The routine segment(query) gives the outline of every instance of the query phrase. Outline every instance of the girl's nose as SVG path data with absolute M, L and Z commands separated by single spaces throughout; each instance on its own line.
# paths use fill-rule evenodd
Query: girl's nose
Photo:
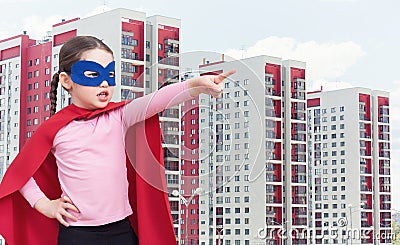
M 103 88 L 105 88 L 109 87 L 109 85 L 107 81 L 105 79 L 99 86 Z

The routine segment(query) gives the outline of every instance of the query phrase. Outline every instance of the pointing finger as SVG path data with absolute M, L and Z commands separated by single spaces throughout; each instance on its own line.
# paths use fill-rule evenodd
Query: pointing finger
M 216 79 L 216 82 L 219 83 L 221 82 L 228 77 L 237 72 L 235 71 L 237 70 L 231 70 L 226 72 L 225 72 L 218 75 Z

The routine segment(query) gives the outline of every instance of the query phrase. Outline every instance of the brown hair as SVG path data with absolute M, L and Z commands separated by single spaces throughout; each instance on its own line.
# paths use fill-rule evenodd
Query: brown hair
M 61 72 L 65 72 L 70 75 L 71 67 L 73 64 L 81 59 L 83 53 L 90 50 L 95 49 L 100 49 L 104 50 L 113 54 L 112 50 L 101 40 L 95 37 L 91 36 L 76 36 L 68 41 L 61 47 L 59 55 L 59 68 L 58 72 L 53 75 L 51 84 L 50 95 L 51 107 L 50 112 L 50 116 L 54 115 L 56 111 L 57 95 L 57 91 L 59 79 L 59 75 Z

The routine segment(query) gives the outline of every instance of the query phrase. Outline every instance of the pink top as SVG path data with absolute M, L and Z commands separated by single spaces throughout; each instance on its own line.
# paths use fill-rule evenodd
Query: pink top
M 75 213 L 69 210 L 79 221 L 66 220 L 72 226 L 96 226 L 118 221 L 130 215 L 132 211 L 128 198 L 128 182 L 126 176 L 126 159 L 124 143 L 124 134 L 126 127 L 134 124 L 152 116 L 168 107 L 176 105 L 193 97 L 189 93 L 187 81 L 167 86 L 153 93 L 134 100 L 124 106 L 102 114 L 90 120 L 75 120 L 60 129 L 54 139 L 52 151 L 56 159 L 58 170 L 58 175 L 62 191 L 62 196 L 68 196 L 81 213 Z M 32 207 L 37 201 L 45 196 L 32 177 L 20 191 Z

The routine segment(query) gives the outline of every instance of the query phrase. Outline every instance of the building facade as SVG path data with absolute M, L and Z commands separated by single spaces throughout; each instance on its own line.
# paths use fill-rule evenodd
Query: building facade
M 147 17 L 145 13 L 124 9 L 117 9 L 81 19 L 63 20 L 59 23 L 54 24 L 48 38 L 38 41 L 30 38 L 26 33 L 0 41 L 0 173 L 1 177 L 22 146 L 40 124 L 49 117 L 50 102 L 49 95 L 52 75 L 58 71 L 58 54 L 63 44 L 71 38 L 80 35 L 92 35 L 101 39 L 113 50 L 116 63 L 116 85 L 112 101 L 118 101 L 137 98 L 152 92 L 169 83 L 179 82 L 180 19 L 161 16 L 153 16 Z M 163 131 L 163 147 L 165 151 L 166 178 L 169 192 L 179 189 L 180 157 L 180 106 L 175 106 L 160 113 L 161 127 Z M 170 197 L 177 239 L 179 239 L 181 232 L 178 222 L 180 209 L 179 198 Z M 57 111 L 71 103 L 68 93 L 59 85 L 57 103 Z
M 199 137 L 199 185 L 203 191 L 199 199 L 200 244 L 230 244 L 234 245 L 265 244 L 307 244 L 307 240 L 294 233 L 305 230 L 308 224 L 307 175 L 306 116 L 305 63 L 291 60 L 283 61 L 279 58 L 266 56 L 259 56 L 251 58 L 227 62 L 223 61 L 200 65 L 201 75 L 216 74 L 234 69 L 238 72 L 224 81 L 224 91 L 221 98 L 214 99 L 207 95 L 199 95 L 198 120 Z M 294 230 L 293 234 L 279 235 L 282 230 Z
M 308 95 L 309 168 L 311 169 L 310 194 L 312 205 L 310 216 L 315 233 L 311 244 L 391 244 L 391 191 L 390 168 L 390 139 L 389 116 L 389 93 L 381 91 L 375 91 L 363 88 L 351 88 L 332 91 L 319 91 Z

